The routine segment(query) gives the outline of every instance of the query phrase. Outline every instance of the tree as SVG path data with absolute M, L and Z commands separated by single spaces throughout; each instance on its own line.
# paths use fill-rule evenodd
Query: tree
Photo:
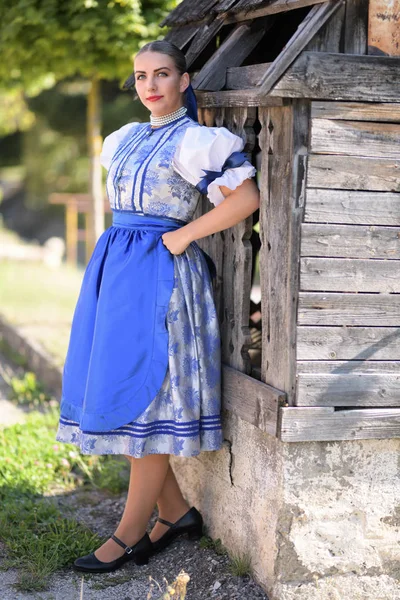
M 90 220 L 91 246 L 104 229 L 104 214 L 99 156 L 101 145 L 100 79 L 125 79 L 131 70 L 133 57 L 142 44 L 149 40 L 158 38 L 162 32 L 157 25 L 176 4 L 173 0 L 75 0 L 3 0 L 0 5 L 0 86 L 5 94 L 23 89 L 27 95 L 35 94 L 67 77 L 82 76 L 90 80 L 90 89 L 88 94 L 87 131 L 89 153 L 91 159 L 90 189 L 93 202 L 92 216 Z

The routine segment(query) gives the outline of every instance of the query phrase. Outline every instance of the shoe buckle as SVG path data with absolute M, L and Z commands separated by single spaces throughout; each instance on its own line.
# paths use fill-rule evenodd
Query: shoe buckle
M 125 549 L 125 551 L 127 554 L 131 554 L 133 551 L 131 547 L 127 546 Z

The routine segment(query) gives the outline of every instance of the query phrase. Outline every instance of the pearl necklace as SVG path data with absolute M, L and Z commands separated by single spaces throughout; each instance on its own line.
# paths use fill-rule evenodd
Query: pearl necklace
M 160 116 L 156 116 L 150 115 L 150 124 L 153 126 L 160 126 L 165 125 L 174 121 L 183 116 L 187 111 L 187 106 L 183 106 L 175 111 L 166 115 Z

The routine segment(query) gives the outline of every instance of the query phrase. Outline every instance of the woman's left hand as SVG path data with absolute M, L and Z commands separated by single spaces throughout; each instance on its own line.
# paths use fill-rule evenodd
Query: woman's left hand
M 184 226 L 182 228 L 172 231 L 164 233 L 161 237 L 163 241 L 164 245 L 172 254 L 177 255 L 182 254 L 192 241 L 184 230 Z

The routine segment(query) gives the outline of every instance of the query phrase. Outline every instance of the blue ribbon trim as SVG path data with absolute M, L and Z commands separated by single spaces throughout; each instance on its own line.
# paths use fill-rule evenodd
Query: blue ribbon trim
M 214 171 L 202 169 L 205 174 L 200 181 L 195 187 L 202 194 L 206 194 L 208 186 L 212 182 L 216 179 L 222 176 L 227 169 L 234 168 L 241 166 L 247 159 L 246 153 L 237 151 L 231 154 L 226 160 L 223 165 L 220 171 Z

